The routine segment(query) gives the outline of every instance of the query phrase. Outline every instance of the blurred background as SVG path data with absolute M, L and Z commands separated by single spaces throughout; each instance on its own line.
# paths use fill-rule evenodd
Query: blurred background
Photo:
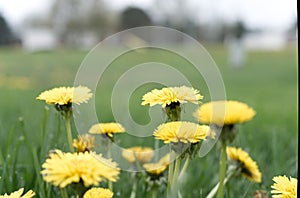
M 247 49 L 258 49 L 277 50 L 297 41 L 297 36 L 297 0 L 242 0 L 214 0 L 210 1 L 198 0 L 166 0 L 162 1 L 156 0 L 116 0 L 112 1 L 106 0 L 87 0 L 83 1 L 77 0 L 29 0 L 25 1 L 11 0 L 0 0 L 0 45 L 11 45 L 29 50 L 47 50 L 67 47 L 89 49 L 108 36 L 125 29 L 145 25 L 156 25 L 174 28 L 188 34 L 198 40 L 205 43 L 231 43 L 235 39 L 241 39 Z

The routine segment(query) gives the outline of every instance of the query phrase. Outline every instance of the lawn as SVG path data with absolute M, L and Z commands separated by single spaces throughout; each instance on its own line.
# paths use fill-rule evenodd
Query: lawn
M 59 86 L 72 86 L 79 66 L 88 52 L 76 50 L 62 50 L 31 53 L 19 49 L 3 48 L 0 51 L 0 150 L 0 194 L 13 191 L 23 187 L 27 190 L 32 189 L 41 197 L 54 197 L 60 193 L 57 189 L 43 182 L 39 172 L 49 150 L 57 148 L 64 150 L 68 149 L 63 121 L 52 106 L 46 105 L 49 109 L 45 108 L 45 103 L 35 99 L 38 94 L 44 90 Z M 269 192 L 273 177 L 279 175 L 297 177 L 298 171 L 298 109 L 297 86 L 298 80 L 297 69 L 297 50 L 293 46 L 280 51 L 250 51 L 247 55 L 247 61 L 243 68 L 231 68 L 227 60 L 227 50 L 222 46 L 216 46 L 206 45 L 207 49 L 218 66 L 222 76 L 226 90 L 227 99 L 238 100 L 246 103 L 258 112 L 252 121 L 239 126 L 239 135 L 232 145 L 239 146 L 246 150 L 257 163 L 263 175 L 261 184 L 250 183 L 247 179 L 235 178 L 230 181 L 226 187 L 226 197 L 252 197 L 256 190 L 263 189 Z M 202 158 L 197 157 L 191 161 L 181 192 L 185 197 L 205 197 L 209 191 L 218 181 L 218 153 L 215 147 L 209 154 Z M 111 91 L 114 84 L 131 65 L 147 61 L 149 57 L 142 57 L 136 58 L 134 52 L 114 62 L 99 81 L 95 98 L 96 110 L 102 122 L 115 121 L 110 106 Z M 187 76 L 193 86 L 200 90 L 201 94 L 205 96 L 203 102 L 209 102 L 209 91 L 203 79 L 195 79 L 193 70 L 188 69 L 189 61 L 173 59 L 166 53 L 155 54 L 150 58 L 172 65 Z M 129 107 L 132 118 L 135 122 L 143 124 L 149 123 L 148 108 L 140 105 L 142 95 L 149 91 L 154 87 L 161 87 L 156 83 L 149 83 L 140 87 L 131 95 Z M 131 189 L 130 178 L 130 173 L 123 171 L 114 187 L 116 197 L 129 197 Z M 153 137 L 138 138 L 124 133 L 119 138 L 120 146 L 128 147 L 138 145 L 154 146 Z M 137 196 L 138 198 L 144 193 L 142 187 Z M 76 134 L 76 128 L 72 124 L 74 138 Z M 189 106 L 182 114 L 188 114 Z M 162 111 L 157 107 L 156 111 Z

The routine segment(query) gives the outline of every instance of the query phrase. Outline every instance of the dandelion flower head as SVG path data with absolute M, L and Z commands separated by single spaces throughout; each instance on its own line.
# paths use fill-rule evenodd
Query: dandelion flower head
M 241 170 L 241 174 L 249 179 L 250 180 L 259 183 L 261 182 L 261 173 L 258 168 L 257 163 L 250 157 L 248 153 L 244 151 L 240 148 L 231 147 L 227 147 L 226 150 L 228 158 L 230 161 L 235 163 Z
M 161 90 L 155 89 L 145 94 L 142 99 L 143 100 L 142 105 L 148 105 L 153 106 L 157 104 L 163 106 L 161 107 L 166 107 L 166 106 L 171 104 L 172 103 L 178 102 L 182 104 L 185 103 L 189 102 L 197 104 L 203 97 L 204 96 L 200 95 L 199 91 L 193 88 L 184 86 L 180 86 L 182 87 L 174 87 L 162 88 Z
M 123 158 L 127 160 L 128 162 L 133 163 L 137 161 L 141 163 L 149 162 L 153 157 L 154 156 L 154 152 L 152 148 L 148 147 L 143 147 L 135 146 L 137 147 L 126 148 L 128 149 L 123 149 L 122 154 Z
M 275 182 L 271 187 L 273 190 L 270 192 L 274 195 L 271 196 L 274 198 L 296 198 L 297 196 L 297 178 L 293 178 L 291 177 L 289 178 L 284 175 L 285 176 L 277 176 L 273 178 L 274 183 Z
M 9 196 L 7 193 L 3 195 L 0 195 L 0 198 L 31 198 L 35 196 L 35 192 L 34 192 L 31 190 L 30 190 L 25 194 L 22 196 L 23 192 L 24 192 L 24 188 L 20 188 L 18 191 L 12 192 Z
M 104 159 L 101 155 L 97 155 L 96 153 L 87 152 L 81 153 L 64 153 L 57 149 L 54 153 L 51 153 L 49 158 L 45 162 L 42 166 L 44 168 L 41 172 L 45 181 L 50 183 L 61 188 L 63 188 L 72 183 L 77 183 L 82 180 L 84 185 L 87 187 L 93 185 L 98 185 L 99 182 L 109 180 L 114 182 L 117 181 L 120 170 L 117 166 L 117 164 L 109 159 Z
M 104 188 L 99 188 L 93 187 L 95 188 L 92 188 L 85 192 L 84 196 L 82 197 L 85 198 L 112 198 L 114 193 L 108 189 Z
M 253 109 L 246 104 L 241 102 L 235 101 L 230 101 L 232 100 L 228 101 L 215 101 L 202 104 L 199 108 L 194 114 L 194 117 L 202 123 L 204 124 L 208 124 L 212 123 L 217 125 L 219 126 L 236 124 L 240 123 L 244 123 L 251 120 L 255 115 L 256 113 Z
M 93 125 L 89 130 L 89 133 L 94 134 L 105 134 L 110 137 L 113 137 L 113 134 L 116 133 L 124 133 L 125 131 L 125 129 L 121 124 L 112 122 L 110 123 L 101 123 Z
M 49 104 L 64 105 L 68 105 L 73 103 L 78 104 L 85 103 L 92 97 L 92 93 L 90 93 L 90 89 L 84 86 L 80 86 L 76 87 L 65 87 L 53 88 L 53 89 L 42 92 L 36 99 L 41 100 L 45 100 L 45 102 Z
M 88 134 L 84 134 L 84 135 L 78 137 L 78 139 L 74 139 L 73 142 L 73 146 L 76 148 L 77 152 L 81 152 L 90 151 L 94 148 L 94 145 L 95 137 Z
M 168 154 L 164 156 L 156 163 L 148 163 L 143 165 L 143 166 L 146 171 L 147 172 L 154 175 L 160 175 L 168 168 L 170 161 L 170 154 Z
M 147 172 L 154 175 L 159 175 L 163 173 L 168 167 L 169 166 L 158 163 L 146 163 L 148 164 L 144 164 L 143 167 L 145 168 L 146 172 Z
M 208 126 L 203 125 L 199 125 L 195 123 L 182 121 L 177 121 L 173 122 L 169 122 L 159 125 L 152 135 L 154 135 L 156 139 L 163 140 L 166 144 L 171 142 L 178 143 L 176 142 L 189 143 L 196 143 L 206 138 L 209 133 L 210 129 Z

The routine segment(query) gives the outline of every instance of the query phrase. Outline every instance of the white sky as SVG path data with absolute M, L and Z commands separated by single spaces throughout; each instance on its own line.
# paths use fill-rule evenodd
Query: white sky
M 239 17 L 243 19 L 250 27 L 257 28 L 262 28 L 281 29 L 289 27 L 295 20 L 297 16 L 297 0 L 190 0 L 185 2 L 190 2 L 191 6 L 190 7 L 196 15 L 196 20 L 208 21 L 213 18 L 225 18 L 228 20 L 234 20 Z M 0 0 L 0 12 L 9 22 L 13 26 L 20 24 L 24 19 L 26 17 L 33 14 L 41 14 L 46 12 L 50 8 L 52 0 Z M 115 9 L 121 9 L 128 5 L 137 5 L 146 8 L 152 4 L 154 0 L 104 0 Z M 162 2 L 166 0 L 161 0 Z

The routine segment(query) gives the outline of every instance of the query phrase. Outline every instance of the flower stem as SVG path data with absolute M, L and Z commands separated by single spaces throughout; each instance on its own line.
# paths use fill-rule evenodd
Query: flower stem
M 218 188 L 220 183 L 218 182 L 206 197 L 207 198 L 213 198 L 217 192 Z M 224 180 L 223 186 L 224 185 L 225 187 L 225 185 L 232 176 L 234 174 L 229 174 Z
M 111 147 L 111 142 L 112 141 L 108 140 L 107 147 L 107 158 L 111 158 L 111 149 L 110 151 Z M 109 190 L 113 192 L 113 185 L 112 181 L 109 180 L 108 182 L 108 186 Z
M 181 110 L 180 103 L 178 102 L 172 102 L 172 103 L 166 106 L 165 109 L 167 117 L 168 120 L 166 121 L 170 122 L 175 121 L 179 121 L 181 117 Z
M 190 161 L 190 157 L 187 157 L 187 158 L 179 175 L 178 180 L 182 180 L 181 179 L 184 175 L 186 171 Z
M 224 182 L 226 174 L 226 143 L 224 142 L 223 141 L 221 149 L 220 162 L 219 179 L 219 184 L 218 189 L 217 198 L 222 198 L 224 193 Z
M 132 190 L 130 197 L 131 198 L 135 198 L 136 197 L 137 185 L 137 180 L 135 176 L 134 179 Z
M 173 176 L 172 186 L 172 190 L 171 192 L 173 198 L 175 194 L 176 195 L 179 188 L 178 185 L 178 177 L 181 165 L 181 162 L 182 160 L 180 156 L 178 157 L 177 158 L 175 164 L 175 168 Z
M 157 196 L 158 188 L 156 186 L 154 189 L 153 187 L 152 194 L 151 198 L 156 198 Z
M 62 198 L 68 198 L 68 196 L 65 188 L 60 188 L 60 190 Z
M 68 111 L 65 115 L 65 121 L 67 133 L 68 140 L 70 151 L 70 152 L 74 152 L 73 141 L 71 128 L 70 119 L 71 114 Z
M 170 198 L 171 196 L 171 188 L 173 179 L 174 167 L 174 162 L 175 152 L 171 150 L 170 157 L 170 162 L 168 170 L 168 175 L 167 190 L 167 197 Z
M 42 137 L 41 141 L 43 144 L 44 145 L 46 131 L 47 125 L 48 116 L 49 112 L 49 108 L 46 106 L 45 105 L 44 111 L 44 115 L 42 127 Z

